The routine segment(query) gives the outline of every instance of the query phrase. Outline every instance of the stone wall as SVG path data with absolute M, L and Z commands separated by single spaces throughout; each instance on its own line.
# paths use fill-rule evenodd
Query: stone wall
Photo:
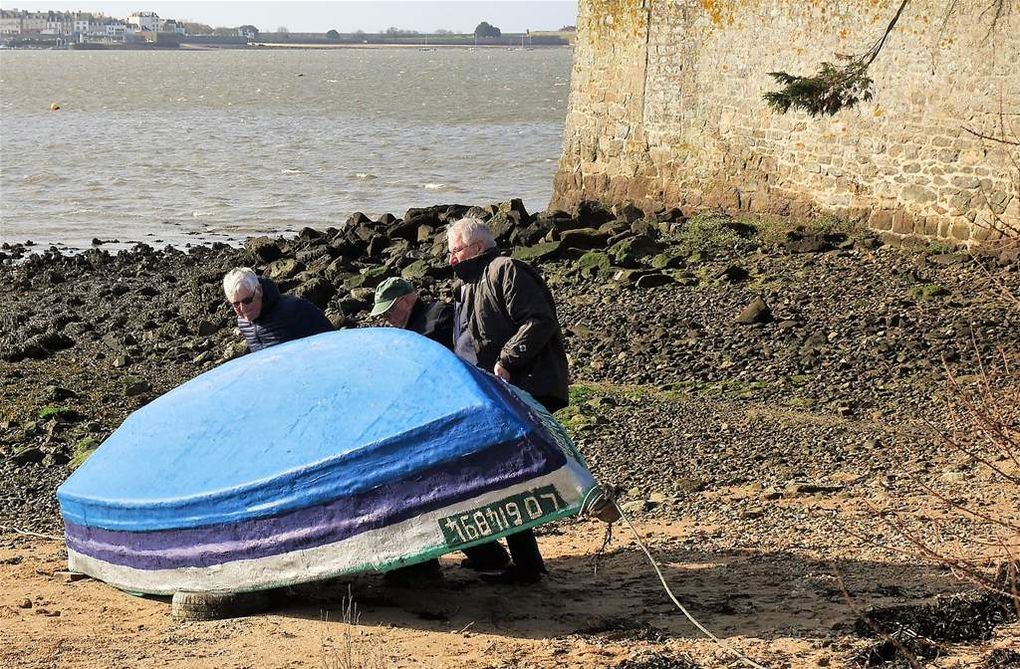
M 981 12 L 992 0 L 958 2 L 952 15 L 944 14 L 951 0 L 912 0 L 870 72 L 875 82 L 873 100 L 830 117 L 812 118 L 803 112 L 773 113 L 761 97 L 775 87 L 768 71 L 813 74 L 821 61 L 833 61 L 836 54 L 862 53 L 880 37 L 900 2 L 891 0 L 581 0 L 563 155 L 555 180 L 552 207 L 568 209 L 584 198 L 610 203 L 633 202 L 645 210 L 678 207 L 686 211 L 716 209 L 807 217 L 827 213 L 864 223 L 896 239 L 941 238 L 970 243 L 988 238 L 988 227 L 998 220 L 1020 225 L 1019 148 L 981 140 L 964 129 L 996 135 L 1002 117 L 1020 136 L 1020 13 L 1007 14 L 990 33 L 990 15 Z

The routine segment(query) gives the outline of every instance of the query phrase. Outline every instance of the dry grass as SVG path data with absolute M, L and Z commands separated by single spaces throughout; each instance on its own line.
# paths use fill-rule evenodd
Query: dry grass
M 360 625 L 360 613 L 349 587 L 348 594 L 342 599 L 339 622 L 339 631 L 335 636 L 331 634 L 330 611 L 326 610 L 321 613 L 324 629 L 320 645 L 321 669 L 385 669 L 389 666 L 375 642 L 365 634 Z

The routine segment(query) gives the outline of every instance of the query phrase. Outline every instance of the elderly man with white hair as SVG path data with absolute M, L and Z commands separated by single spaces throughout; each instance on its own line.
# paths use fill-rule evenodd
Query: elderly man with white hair
M 525 262 L 501 256 L 491 232 L 481 220 L 464 217 L 448 229 L 449 262 L 462 285 L 454 291 L 457 299 L 454 327 L 455 352 L 463 359 L 528 392 L 551 413 L 568 405 L 568 370 L 563 338 L 553 297 L 545 282 L 536 270 Z M 531 529 L 506 537 L 514 564 L 500 576 L 501 582 L 526 583 L 537 581 L 546 570 Z
M 223 289 L 228 301 L 236 313 L 238 327 L 252 352 L 281 343 L 333 330 L 332 325 L 319 308 L 307 300 L 296 296 L 282 294 L 271 279 L 257 276 L 251 268 L 237 267 L 226 274 L 223 280 Z

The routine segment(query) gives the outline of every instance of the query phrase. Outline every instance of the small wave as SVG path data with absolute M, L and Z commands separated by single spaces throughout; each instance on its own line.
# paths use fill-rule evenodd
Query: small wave
M 216 214 L 212 212 L 208 212 L 192 211 L 192 218 L 210 217 Z
M 283 174 L 302 174 L 306 173 L 302 170 L 298 169 L 282 169 L 279 171 Z
M 369 180 L 379 178 L 375 175 L 370 173 L 356 173 L 355 178 L 363 180 Z
M 446 187 L 446 184 L 440 183 L 425 183 L 427 184 L 422 184 L 422 188 L 426 190 L 440 190 Z

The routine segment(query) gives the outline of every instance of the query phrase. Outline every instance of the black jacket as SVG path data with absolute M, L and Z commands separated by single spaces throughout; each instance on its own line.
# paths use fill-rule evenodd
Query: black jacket
M 237 324 L 249 347 L 252 352 L 281 343 L 333 330 L 332 326 L 321 310 L 309 301 L 299 297 L 282 294 L 271 279 L 260 276 L 259 281 L 262 288 L 262 308 L 258 317 L 252 322 L 238 316 Z
M 451 304 L 441 301 L 428 303 L 419 298 L 413 306 L 405 328 L 427 337 L 451 350 L 454 348 L 453 334 L 454 326 L 454 309 Z
M 567 406 L 569 378 L 563 338 L 553 297 L 541 276 L 528 263 L 500 256 L 495 249 L 458 264 L 454 269 L 463 282 L 459 292 L 458 316 L 463 319 L 464 329 L 473 347 L 478 367 L 491 372 L 497 361 L 510 372 L 510 382 L 527 391 L 552 410 Z

